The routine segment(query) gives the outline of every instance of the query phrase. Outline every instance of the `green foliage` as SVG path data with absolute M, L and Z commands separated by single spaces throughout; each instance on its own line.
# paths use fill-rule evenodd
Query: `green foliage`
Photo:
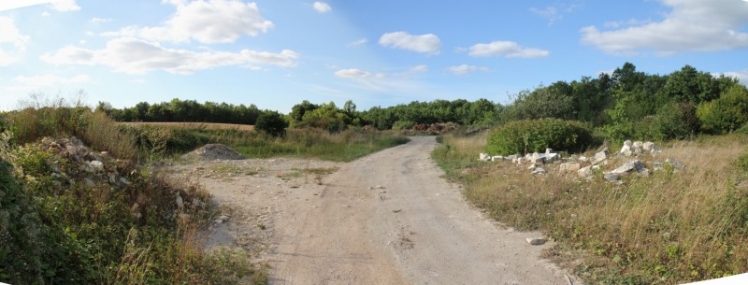
M 285 134 L 285 130 L 289 125 L 287 121 L 283 117 L 280 113 L 276 112 L 268 111 L 263 113 L 259 116 L 255 125 L 255 129 L 259 131 L 275 137 L 282 136 Z
M 744 126 L 748 121 L 748 89 L 742 85 L 734 85 L 728 90 L 718 99 L 700 104 L 697 110 L 697 115 L 702 123 L 702 129 L 707 132 L 715 134 L 723 134 L 732 132 Z
M 590 146 L 592 142 L 592 131 L 581 122 L 556 119 L 539 119 L 537 120 L 524 120 L 511 122 L 492 130 L 488 137 L 486 147 L 486 153 L 502 155 L 519 154 L 544 151 L 547 147 L 559 150 L 575 151 L 584 149 Z
M 700 127 L 700 122 L 696 114 L 696 107 L 689 102 L 682 102 L 678 103 L 672 102 L 663 106 L 659 109 L 655 120 L 655 124 L 657 128 L 657 137 L 659 140 L 680 139 L 684 139 L 696 133 Z
M 415 124 L 414 122 L 410 121 L 398 121 L 394 123 L 392 127 L 393 130 L 406 130 L 412 128 Z
M 538 119 L 545 118 L 572 119 L 576 118 L 575 109 L 574 98 L 570 96 L 571 88 L 568 84 L 561 82 L 548 87 L 540 86 L 532 91 L 524 91 L 519 93 L 510 107 L 502 114 L 505 121 Z
M 101 102 L 97 105 L 96 111 L 105 113 L 116 121 L 131 122 L 203 122 L 224 123 L 243 124 L 254 125 L 261 112 L 255 105 L 245 106 L 244 104 L 236 105 L 224 103 L 206 102 L 202 104 L 192 100 L 180 100 L 176 98 L 169 102 L 164 102 L 152 105 L 147 102 L 141 102 L 130 108 L 118 109 L 113 108 L 109 103 Z

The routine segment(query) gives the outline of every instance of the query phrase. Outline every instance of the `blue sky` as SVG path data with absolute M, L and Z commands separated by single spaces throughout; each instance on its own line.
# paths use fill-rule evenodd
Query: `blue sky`
M 464 1 L 420 0 L 339 1 L 257 0 L 252 2 L 235 0 L 140 0 L 114 1 L 68 0 L 0 0 L 0 110 L 15 109 L 32 94 L 80 99 L 92 106 L 103 100 L 121 109 L 143 101 L 155 103 L 174 99 L 250 104 L 286 113 L 303 99 L 316 103 L 354 101 L 360 109 L 419 101 L 487 98 L 495 102 L 508 103 L 513 93 L 562 80 L 569 81 L 610 71 L 628 61 L 646 73 L 667 74 L 689 64 L 704 71 L 736 77 L 748 84 L 748 2 L 742 0 L 520 1 L 468 0 Z

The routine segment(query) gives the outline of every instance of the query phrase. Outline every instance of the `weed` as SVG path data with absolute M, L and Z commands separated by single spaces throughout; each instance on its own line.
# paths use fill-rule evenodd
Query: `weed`
M 735 182 L 745 179 L 742 154 L 746 146 L 745 139 L 735 136 L 705 138 L 697 142 L 672 142 L 654 159 L 676 158 L 688 166 L 687 170 L 679 172 L 659 171 L 648 177 L 628 176 L 621 185 L 606 183 L 599 177 L 590 181 L 578 181 L 575 176 L 557 175 L 549 165 L 550 174 L 537 177 L 510 163 L 477 161 L 477 156 L 485 146 L 485 136 L 459 137 L 449 135 L 444 137 L 444 145 L 437 147 L 432 156 L 445 171 L 447 178 L 465 184 L 464 193 L 468 200 L 485 210 L 487 214 L 509 226 L 521 229 L 541 230 L 559 243 L 560 250 L 579 253 L 565 259 L 569 260 L 582 259 L 574 265 L 576 273 L 591 283 L 620 284 L 672 284 L 721 277 L 748 271 L 748 246 L 745 242 L 748 237 L 748 184 Z M 449 151 L 445 145 L 453 146 Z

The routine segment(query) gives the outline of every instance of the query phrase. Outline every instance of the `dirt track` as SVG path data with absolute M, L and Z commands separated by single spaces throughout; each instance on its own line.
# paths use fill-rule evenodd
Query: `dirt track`
M 210 245 L 235 243 L 258 252 L 272 266 L 270 284 L 567 284 L 563 271 L 539 257 L 544 246 L 530 246 L 524 239 L 538 234 L 502 229 L 465 202 L 458 186 L 439 178 L 443 173 L 428 156 L 436 144 L 434 137 L 414 137 L 410 143 L 374 154 L 347 164 L 289 159 L 260 160 L 208 163 L 187 175 L 203 175 L 202 182 L 220 203 L 232 206 L 234 210 L 228 223 L 221 224 L 211 236 Z M 319 181 L 313 170 L 327 169 L 339 166 L 337 171 Z M 233 165 L 229 173 L 215 170 L 226 169 L 225 165 Z

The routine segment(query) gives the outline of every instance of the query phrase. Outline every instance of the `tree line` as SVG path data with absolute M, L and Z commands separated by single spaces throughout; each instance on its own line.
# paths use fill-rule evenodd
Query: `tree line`
M 174 121 L 255 124 L 261 116 L 272 116 L 271 120 L 265 120 L 261 123 L 275 122 L 277 128 L 280 120 L 285 121 L 283 127 L 306 128 L 321 128 L 334 132 L 353 126 L 370 126 L 377 129 L 408 129 L 419 124 L 451 123 L 474 126 L 498 126 L 512 121 L 551 118 L 578 121 L 603 132 L 608 138 L 616 140 L 631 139 L 649 140 L 680 139 L 701 133 L 718 134 L 732 132 L 744 127 L 748 121 L 748 90 L 735 78 L 703 72 L 689 65 L 666 75 L 650 74 L 636 70 L 636 66 L 628 62 L 611 73 L 601 73 L 596 77 L 584 76 L 571 82 L 559 81 L 519 92 L 510 103 L 503 105 L 486 99 L 421 102 L 417 101 L 388 107 L 375 107 L 360 112 L 350 99 L 340 108 L 333 102 L 317 104 L 305 100 L 293 106 L 291 112 L 286 115 L 272 111 L 260 110 L 254 105 L 247 106 L 222 103 L 174 100 L 152 105 L 144 101 L 130 108 L 116 109 L 101 101 L 97 108 L 118 121 Z

